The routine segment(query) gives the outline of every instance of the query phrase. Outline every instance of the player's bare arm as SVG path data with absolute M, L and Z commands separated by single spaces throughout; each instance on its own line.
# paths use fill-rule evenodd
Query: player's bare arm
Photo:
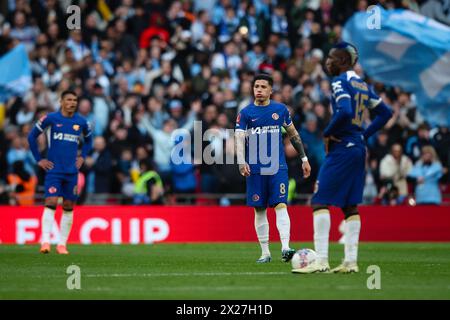
M 292 145 L 299 154 L 299 155 L 302 160 L 302 168 L 304 177 L 307 178 L 310 176 L 311 171 L 311 167 L 307 159 L 303 144 L 300 136 L 293 123 L 290 125 L 285 127 L 286 130 Z
M 78 156 L 76 160 L 76 168 L 79 169 L 80 169 L 84 162 L 84 158 L 82 156 Z
M 250 169 L 249 165 L 245 162 L 245 132 L 243 131 L 236 131 L 235 137 L 236 145 L 236 152 L 239 168 L 240 174 L 246 177 L 250 175 Z
M 53 162 L 50 161 L 46 159 L 42 159 L 38 162 L 38 166 L 45 170 L 46 171 L 53 169 L 54 165 Z

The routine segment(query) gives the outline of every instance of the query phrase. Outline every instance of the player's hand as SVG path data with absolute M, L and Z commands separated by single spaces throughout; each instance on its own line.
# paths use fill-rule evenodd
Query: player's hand
M 324 140 L 325 148 L 325 152 L 327 155 L 329 151 L 329 147 L 331 143 L 332 142 L 341 142 L 343 141 L 333 136 L 328 136 L 330 137 L 325 137 Z
M 251 176 L 250 175 L 250 168 L 248 164 L 246 163 L 244 164 L 240 164 L 239 167 L 240 174 L 245 177 Z
M 302 162 L 303 176 L 305 179 L 309 177 L 311 173 L 311 167 L 308 161 L 304 161 L 306 162 Z
M 46 159 L 42 159 L 38 162 L 38 166 L 45 170 L 46 171 L 53 169 L 54 165 L 53 162 L 50 161 Z
M 80 169 L 84 162 L 84 158 L 80 156 L 78 158 L 77 156 L 76 163 L 76 168 L 79 169 Z

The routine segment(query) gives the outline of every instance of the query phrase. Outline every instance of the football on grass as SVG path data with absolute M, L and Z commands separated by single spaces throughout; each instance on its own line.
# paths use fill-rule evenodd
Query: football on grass
M 292 268 L 295 269 L 303 268 L 313 263 L 316 259 L 316 253 L 314 250 L 305 248 L 307 249 L 301 249 L 296 252 L 291 260 Z

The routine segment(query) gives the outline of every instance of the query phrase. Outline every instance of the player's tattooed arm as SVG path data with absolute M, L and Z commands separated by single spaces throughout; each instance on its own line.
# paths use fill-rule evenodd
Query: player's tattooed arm
M 250 175 L 250 169 L 249 165 L 245 162 L 245 132 L 243 131 L 237 130 L 235 136 L 235 140 L 236 150 L 237 160 L 239 167 L 240 174 L 246 177 Z
M 298 132 L 293 124 L 290 125 L 285 127 L 286 130 L 290 139 L 291 143 L 298 153 L 302 161 L 302 167 L 304 179 L 309 177 L 311 172 L 311 168 L 307 157 L 304 148 L 301 138 Z
M 306 157 L 306 155 L 302 141 L 300 136 L 298 132 L 293 124 L 289 126 L 285 127 L 286 130 L 292 145 L 299 154 L 300 158 L 302 158 L 302 159 Z

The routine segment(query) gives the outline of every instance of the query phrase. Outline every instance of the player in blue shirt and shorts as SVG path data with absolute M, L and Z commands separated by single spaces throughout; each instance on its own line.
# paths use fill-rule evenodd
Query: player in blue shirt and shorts
M 295 273 L 306 273 L 329 272 L 328 253 L 328 244 L 330 225 L 329 205 L 340 207 L 345 216 L 345 257 L 343 263 L 330 271 L 335 273 L 349 273 L 358 272 L 357 257 L 359 236 L 361 223 L 357 205 L 362 202 L 365 177 L 366 143 L 367 139 L 378 130 L 382 128 L 392 116 L 391 110 L 383 102 L 353 70 L 358 58 L 357 49 L 352 45 L 343 41 L 330 50 L 325 66 L 332 77 L 332 95 L 331 104 L 333 112 L 332 118 L 324 132 L 326 151 L 327 155 L 323 164 L 320 169 L 314 194 L 311 202 L 313 207 L 314 241 L 317 258 L 315 262 L 303 268 L 291 270 Z M 362 117 L 365 109 L 373 110 L 377 116 L 365 130 L 362 126 Z
M 269 248 L 269 226 L 267 218 L 267 207 L 274 207 L 276 212 L 276 222 L 282 245 L 282 262 L 290 261 L 296 250 L 289 248 L 290 232 L 290 221 L 287 209 L 288 181 L 288 174 L 282 139 L 282 127 L 285 128 L 292 144 L 302 160 L 302 167 L 304 178 L 309 177 L 311 169 L 299 135 L 293 124 L 287 107 L 283 104 L 271 100 L 273 80 L 269 75 L 261 74 L 254 77 L 253 84 L 254 102 L 242 109 L 237 118 L 236 129 L 236 147 L 240 173 L 246 177 L 247 193 L 247 205 L 254 207 L 255 215 L 255 228 L 262 251 L 261 256 L 256 263 L 266 263 L 271 261 L 271 254 Z
M 73 220 L 73 208 L 78 196 L 77 183 L 78 171 L 92 147 L 92 134 L 90 126 L 86 119 L 76 112 L 78 99 L 76 93 L 72 91 L 64 91 L 61 95 L 61 107 L 59 111 L 44 116 L 38 121 L 29 134 L 28 139 L 31 151 L 39 166 L 46 171 L 44 187 L 45 191 L 45 207 L 41 222 L 42 236 L 40 253 L 50 253 L 50 234 L 59 197 L 63 197 L 63 212 L 60 225 L 60 240 L 57 246 L 57 254 L 68 254 L 66 243 L 69 236 Z M 43 158 L 38 150 L 37 137 L 44 132 L 46 133 L 48 146 L 47 158 Z M 84 139 L 81 155 L 77 154 L 82 135 Z

